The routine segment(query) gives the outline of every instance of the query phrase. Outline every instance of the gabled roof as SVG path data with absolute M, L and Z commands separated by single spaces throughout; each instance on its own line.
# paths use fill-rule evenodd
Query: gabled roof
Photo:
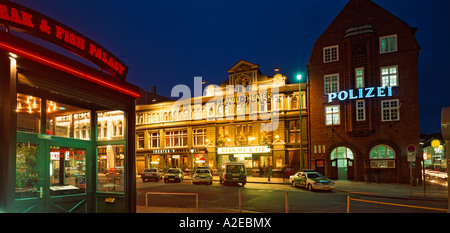
M 241 60 L 229 69 L 226 71 L 229 73 L 235 73 L 237 68 L 238 68 L 244 65 L 244 66 L 248 66 L 251 69 L 258 69 L 259 67 L 259 65 L 248 62 L 244 60 Z
M 411 37 L 414 38 L 414 46 L 420 50 L 420 47 L 415 37 L 416 28 L 411 27 L 405 22 L 399 18 L 377 4 L 370 0 L 350 0 L 335 18 L 323 32 L 316 41 L 313 47 L 313 51 L 314 52 L 319 41 L 324 39 L 329 40 L 329 38 L 323 38 L 328 35 L 331 31 L 338 27 L 340 28 L 344 25 L 348 26 L 342 32 L 342 40 L 346 34 L 346 30 L 362 27 L 370 27 L 370 31 L 371 30 L 377 33 L 377 29 L 375 24 L 373 23 L 380 19 L 386 20 L 386 17 L 391 18 L 391 21 L 408 28 L 411 33 Z M 313 53 L 311 55 L 308 64 L 311 65 Z

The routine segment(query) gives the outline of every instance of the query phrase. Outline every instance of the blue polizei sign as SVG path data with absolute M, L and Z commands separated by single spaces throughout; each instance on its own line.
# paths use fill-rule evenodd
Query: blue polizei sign
M 341 101 L 347 100 L 348 99 L 352 100 L 359 99 L 363 99 L 379 97 L 389 97 L 393 96 L 392 87 L 367 87 L 369 88 L 356 89 L 354 90 L 342 91 L 338 93 L 329 93 L 328 96 L 328 101 L 330 104 L 333 100 L 337 99 Z

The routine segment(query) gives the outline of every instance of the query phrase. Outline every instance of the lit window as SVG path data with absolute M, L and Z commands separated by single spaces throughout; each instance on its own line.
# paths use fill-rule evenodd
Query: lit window
M 330 160 L 332 160 L 339 159 L 339 160 L 343 159 L 347 159 L 354 160 L 354 155 L 352 151 L 349 148 L 345 147 L 337 147 L 331 152 L 330 156 Z
M 292 97 L 291 102 L 292 104 L 292 108 L 290 109 L 299 109 L 299 102 L 296 96 L 294 96 L 295 97 Z
M 323 50 L 323 59 L 324 63 L 334 62 L 339 60 L 338 44 L 334 46 L 326 47 Z
M 160 137 L 158 132 L 153 132 L 149 133 L 149 147 L 152 148 L 159 148 L 160 146 Z
M 364 88 L 364 68 L 362 67 L 363 68 L 359 68 L 355 69 L 355 83 L 356 88 Z
M 202 129 L 193 129 L 193 142 L 194 146 L 202 146 L 206 145 L 206 129 L 204 128 L 200 128 Z
M 125 188 L 124 175 L 125 173 L 124 168 L 125 154 L 124 149 L 124 145 L 107 145 L 97 147 L 97 152 L 98 156 L 97 163 L 97 191 L 102 192 L 118 192 L 123 193 Z
M 380 53 L 384 53 L 395 52 L 397 51 L 397 35 L 389 35 L 391 36 L 381 37 L 380 40 Z
M 288 132 L 289 135 L 288 136 L 289 142 L 293 143 L 298 142 L 300 142 L 300 132 L 301 128 L 300 127 L 299 120 L 296 120 L 292 121 L 288 121 L 289 125 Z
M 139 149 L 143 149 L 144 147 L 144 133 L 138 133 L 137 136 L 138 140 L 137 147 Z
M 324 93 L 327 94 L 331 93 L 335 93 L 339 92 L 339 74 L 331 74 L 333 75 L 328 75 L 324 76 Z
M 399 111 L 399 101 L 398 99 L 396 100 L 391 100 L 381 101 L 382 119 L 383 122 L 388 121 L 396 121 L 400 120 Z
M 395 168 L 395 163 L 396 155 L 394 149 L 386 145 L 378 145 L 374 147 L 373 147 L 370 152 L 370 164 L 371 168 Z
M 382 87 L 391 86 L 398 86 L 398 67 L 396 66 L 391 66 L 389 67 L 382 67 L 381 70 L 381 81 Z
M 86 149 L 84 148 L 63 147 L 57 146 L 50 146 L 50 195 L 52 196 L 67 195 L 85 193 L 86 189 L 85 183 L 83 182 L 84 178 L 84 174 L 86 174 Z
M 165 133 L 165 146 L 168 147 L 183 147 L 187 146 L 187 130 L 179 130 L 175 131 L 170 131 Z
M 326 106 L 325 109 L 325 122 L 327 126 L 332 125 L 339 125 L 340 123 L 340 106 L 338 105 L 334 105 L 336 106 Z

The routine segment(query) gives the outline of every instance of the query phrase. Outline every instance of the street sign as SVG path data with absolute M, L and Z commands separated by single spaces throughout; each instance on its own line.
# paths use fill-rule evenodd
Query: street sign
M 414 152 L 408 152 L 407 155 L 407 161 L 410 162 L 415 162 L 416 157 L 416 153 Z
M 412 145 L 408 145 L 407 149 L 409 153 L 410 152 L 412 153 L 415 152 L 415 148 L 416 149 L 414 145 L 410 144 Z

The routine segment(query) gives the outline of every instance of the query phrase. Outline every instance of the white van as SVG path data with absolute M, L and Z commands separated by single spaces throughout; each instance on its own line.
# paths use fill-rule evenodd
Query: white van
M 241 183 L 243 187 L 247 182 L 247 178 L 245 164 L 241 162 L 228 162 L 223 165 L 223 167 L 220 171 L 219 176 L 220 183 Z

